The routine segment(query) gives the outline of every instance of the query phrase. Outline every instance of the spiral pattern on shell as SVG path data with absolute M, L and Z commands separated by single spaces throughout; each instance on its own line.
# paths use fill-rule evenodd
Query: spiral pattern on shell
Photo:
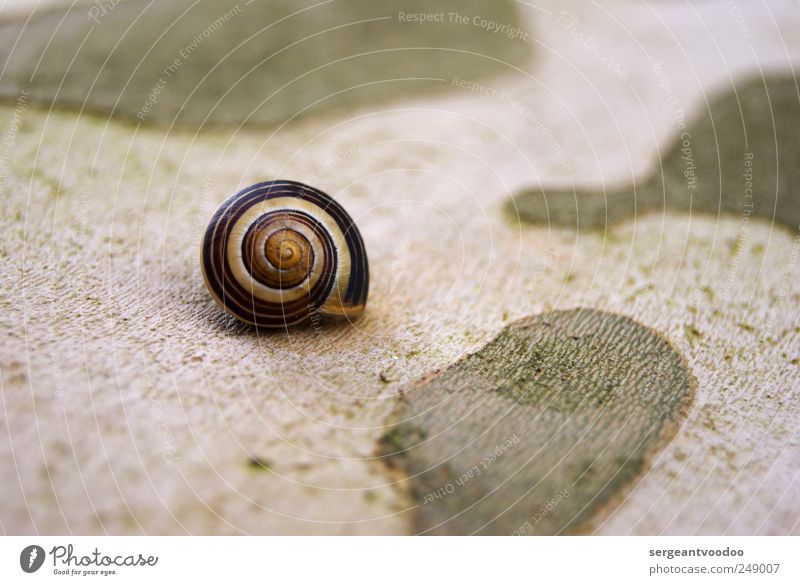
M 214 214 L 205 232 L 201 253 L 202 272 L 209 291 L 220 306 L 241 321 L 261 327 L 282 327 L 298 323 L 316 314 L 344 318 L 354 318 L 364 311 L 368 292 L 368 262 L 361 235 L 350 217 L 336 201 L 321 191 L 297 182 L 280 180 L 256 184 L 241 190 L 224 202 Z

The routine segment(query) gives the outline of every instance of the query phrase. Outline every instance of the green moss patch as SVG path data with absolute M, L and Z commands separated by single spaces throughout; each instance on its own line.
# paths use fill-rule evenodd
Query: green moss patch
M 616 191 L 588 190 L 575 192 L 541 187 L 527 189 L 515 195 L 505 206 L 506 215 L 527 223 L 586 229 L 601 229 L 620 220 L 633 219 L 636 214 L 675 212 L 734 215 L 748 221 L 751 216 L 797 229 L 800 224 L 800 132 L 800 96 L 794 77 L 759 78 L 737 86 L 712 101 L 699 117 L 673 140 L 656 171 L 635 189 L 632 184 Z
M 273 124 L 337 108 L 375 105 L 388 99 L 453 88 L 452 77 L 472 80 L 507 71 L 527 60 L 530 44 L 523 38 L 512 38 L 500 32 L 523 28 L 510 1 L 485 3 L 448 0 L 432 5 L 421 0 L 374 2 L 367 0 L 337 0 L 326 3 L 282 0 L 249 3 L 231 0 L 172 0 L 168 2 L 129 0 L 101 10 L 95 5 L 80 4 L 63 12 L 58 10 L 37 14 L 29 23 L 23 20 L 0 23 L 0 58 L 6 67 L 0 81 L 0 94 L 11 100 L 26 90 L 32 102 L 112 114 L 141 123 L 190 125 Z M 482 22 L 497 23 L 497 27 L 482 26 Z M 459 14 L 462 20 L 451 19 L 450 13 Z
M 393 419 L 395 423 L 378 448 L 391 470 L 401 469 L 416 505 L 413 513 L 416 532 L 432 534 L 551 534 L 576 532 L 643 470 L 647 461 L 676 427 L 692 396 L 692 379 L 681 356 L 660 336 L 626 317 L 592 310 L 556 311 L 511 323 L 483 349 L 408 390 Z

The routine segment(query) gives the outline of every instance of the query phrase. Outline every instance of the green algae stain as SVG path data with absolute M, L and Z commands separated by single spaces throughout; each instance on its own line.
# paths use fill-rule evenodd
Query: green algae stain
M 168 2 L 129 0 L 104 11 L 82 4 L 66 9 L 41 12 L 29 20 L 0 22 L 0 58 L 5 65 L 0 82 L 0 96 L 13 100 L 24 90 L 32 102 L 115 115 L 139 123 L 189 125 L 268 125 L 336 109 L 372 106 L 390 99 L 453 88 L 452 79 L 481 79 L 523 64 L 528 58 L 530 45 L 520 38 L 511 39 L 473 24 L 473 16 L 523 30 L 516 11 L 509 0 L 487 3 L 444 0 L 433 6 L 421 0 L 393 0 L 387 3 L 364 0 L 243 2 L 238 0 L 172 0 Z M 444 17 L 431 22 L 417 22 L 410 15 L 435 13 Z M 451 21 L 450 13 L 461 15 L 467 23 Z
M 272 468 L 272 463 L 268 460 L 257 456 L 253 456 L 247 460 L 247 467 L 251 470 L 259 472 L 270 471 Z
M 683 360 L 661 336 L 625 317 L 592 310 L 573 310 L 548 313 L 515 321 L 479 351 L 407 389 L 378 450 L 388 468 L 400 475 L 414 502 L 414 531 L 429 534 L 550 534 L 577 532 L 645 468 L 647 460 L 676 428 L 693 395 L 693 382 Z
M 697 329 L 695 325 L 691 324 L 685 324 L 684 329 L 685 335 L 690 344 L 693 348 L 697 343 L 701 342 L 703 338 L 703 334 Z
M 505 212 L 512 220 L 526 223 L 585 229 L 601 229 L 618 221 L 632 219 L 638 214 L 674 212 L 714 214 L 728 214 L 748 220 L 755 216 L 796 229 L 800 226 L 800 133 L 800 93 L 793 77 L 775 77 L 764 79 L 760 78 L 738 85 L 712 102 L 699 117 L 675 138 L 654 173 L 635 190 L 632 184 L 616 191 L 589 190 L 583 191 L 549 189 L 543 186 L 524 190 L 505 203 Z

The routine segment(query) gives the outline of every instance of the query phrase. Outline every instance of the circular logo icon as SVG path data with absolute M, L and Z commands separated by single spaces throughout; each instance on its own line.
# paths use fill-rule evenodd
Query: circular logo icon
M 27 573 L 32 573 L 41 568 L 45 560 L 45 552 L 43 548 L 37 545 L 30 545 L 25 547 L 20 554 L 20 565 L 22 570 Z

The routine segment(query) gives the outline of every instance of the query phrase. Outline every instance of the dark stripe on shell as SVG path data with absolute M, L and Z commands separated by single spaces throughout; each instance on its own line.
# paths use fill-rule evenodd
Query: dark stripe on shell
M 349 215 L 333 198 L 318 190 L 302 183 L 290 181 L 273 181 L 256 184 L 241 191 L 229 199 L 225 205 L 235 201 L 239 196 L 250 193 L 250 197 L 256 197 L 260 201 L 290 195 L 312 203 L 325 211 L 334 219 L 345 237 L 351 259 L 351 272 L 343 301 L 345 305 L 358 306 L 365 303 L 368 295 L 369 281 L 368 261 L 364 244 L 358 229 Z
M 293 218 L 309 226 L 320 238 L 324 249 L 320 280 L 303 298 L 285 304 L 268 302 L 258 299 L 236 281 L 227 260 L 226 249 L 230 230 L 251 206 L 276 197 L 295 197 L 315 205 L 334 219 L 344 235 L 351 258 L 351 268 L 344 300 L 346 306 L 364 305 L 368 290 L 368 272 L 367 259 L 362 239 L 351 218 L 337 202 L 325 194 L 306 185 L 289 181 L 275 181 L 256 184 L 240 191 L 226 200 L 213 216 L 204 236 L 202 252 L 202 261 L 209 285 L 226 309 L 242 320 L 262 326 L 280 326 L 298 323 L 328 300 L 336 280 L 338 259 L 335 246 L 323 224 L 305 212 L 296 210 L 284 210 L 269 212 L 284 215 L 289 212 Z M 249 258 L 247 250 L 243 250 L 243 259 Z M 243 246 L 249 239 L 245 236 Z

